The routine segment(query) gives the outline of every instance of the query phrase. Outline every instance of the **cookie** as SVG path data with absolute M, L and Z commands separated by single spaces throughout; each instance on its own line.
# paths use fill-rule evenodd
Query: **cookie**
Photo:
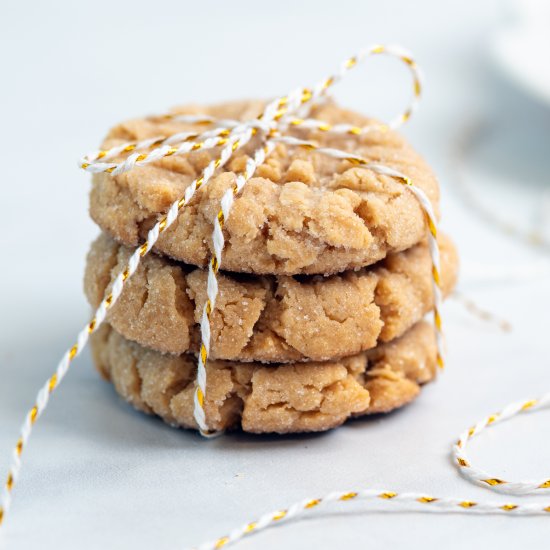
M 407 188 L 389 176 L 379 175 L 365 168 L 302 149 L 278 144 L 275 150 L 247 184 L 235 202 L 224 228 L 226 243 L 222 267 L 230 271 L 261 274 L 332 274 L 373 264 L 391 253 L 408 249 L 421 241 L 427 230 L 425 216 L 417 200 Z M 136 246 L 173 202 L 183 196 L 185 188 L 198 176 L 217 150 L 168 157 L 154 164 L 143 166 L 116 176 L 105 173 L 94 174 L 90 199 L 90 214 L 101 228 L 119 241 L 130 246 Z M 356 154 L 398 170 L 410 177 L 415 185 L 424 191 L 437 211 L 439 196 L 438 183 L 430 168 L 400 135 L 359 114 L 330 103 L 313 108 L 312 116 L 330 123 L 349 123 L 361 126 L 372 125 L 374 129 L 359 136 L 337 135 L 291 127 L 287 133 Z M 221 196 L 235 181 L 235 173 L 244 169 L 247 156 L 260 145 L 256 136 L 244 150 L 236 152 L 231 161 L 208 184 L 200 189 L 191 203 L 183 209 L 175 223 L 161 235 L 155 247 L 157 252 L 192 265 L 204 267 L 213 251 L 211 238 L 214 218 L 219 210 Z M 206 127 L 158 118 L 148 118 L 122 123 L 111 130 L 101 147 L 108 148 L 129 141 L 168 135 L 187 130 L 203 131 Z M 174 112 L 189 114 L 201 112 L 222 118 L 249 119 L 261 113 L 263 102 L 230 102 L 221 106 L 182 107 Z
M 220 272 L 217 305 L 211 319 L 211 359 L 268 362 L 324 361 L 358 353 L 398 337 L 433 308 L 431 262 L 427 245 L 422 243 L 404 252 L 393 254 L 374 266 L 353 272 L 330 276 L 253 276 Z M 118 301 L 109 312 L 108 320 L 122 336 L 158 351 L 178 354 L 198 351 L 200 336 L 199 324 L 206 297 L 206 271 L 152 255 L 144 258 L 136 273 L 127 283 Z M 91 305 L 97 308 L 110 284 L 127 263 L 131 251 L 104 234 L 94 242 L 88 255 L 85 277 L 85 291 Z M 457 257 L 455 249 L 449 238 L 442 236 L 440 240 L 442 267 L 442 289 L 446 295 L 455 285 L 457 271 Z
M 337 361 L 275 365 L 249 364 L 214 360 L 207 364 L 207 383 L 205 409 L 208 426 L 216 430 L 240 429 L 254 433 L 284 433 L 322 431 L 336 427 L 351 417 L 387 412 L 406 405 L 419 394 L 420 386 L 434 378 L 436 371 L 436 347 L 433 326 L 421 321 L 398 339 L 363 353 Z M 112 382 L 117 392 L 137 409 L 159 416 L 172 426 L 197 429 L 193 414 L 193 397 L 195 385 L 196 359 L 191 355 L 168 355 L 147 349 L 122 337 L 108 325 L 103 325 L 91 339 L 94 362 L 104 377 Z

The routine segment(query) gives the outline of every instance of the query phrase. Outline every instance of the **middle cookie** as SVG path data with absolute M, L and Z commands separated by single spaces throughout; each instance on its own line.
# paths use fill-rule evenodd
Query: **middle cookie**
M 431 262 L 427 244 L 420 244 L 408 250 L 392 255 L 371 267 L 331 276 L 255 276 L 219 272 L 219 293 L 211 321 L 212 332 L 210 358 L 215 359 L 268 362 L 323 361 L 353 355 L 400 336 L 433 308 Z M 142 345 L 166 353 L 198 352 L 200 338 L 199 324 L 206 297 L 206 271 L 153 255 L 148 255 L 143 260 L 135 274 L 128 280 L 120 297 L 108 314 L 108 320 L 121 335 Z M 103 234 L 93 244 L 88 255 L 84 284 L 86 296 L 93 308 L 97 307 L 116 276 L 125 266 L 132 251 Z M 442 236 L 440 240 L 442 287 L 444 296 L 451 291 L 456 281 L 458 266 L 457 252 L 449 238 Z

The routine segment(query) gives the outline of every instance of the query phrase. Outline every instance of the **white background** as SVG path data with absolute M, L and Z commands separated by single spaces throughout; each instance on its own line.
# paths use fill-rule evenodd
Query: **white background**
M 255 437 L 238 434 L 207 442 L 132 411 L 93 370 L 87 351 L 75 364 L 38 426 L 24 457 L 24 467 L 11 515 L 0 537 L 1 549 L 181 548 L 213 538 L 269 510 L 337 489 L 374 488 L 423 491 L 432 495 L 507 501 L 461 479 L 449 461 L 449 448 L 461 430 L 510 401 L 537 395 L 550 386 L 548 343 L 550 292 L 549 275 L 517 281 L 508 275 L 519 266 L 547 268 L 549 258 L 507 238 L 484 223 L 461 202 L 449 164 L 450 152 L 463 126 L 480 118 L 494 125 L 491 141 L 473 153 L 466 174 L 495 210 L 518 222 L 531 216 L 528 197 L 541 197 L 550 184 L 548 154 L 550 111 L 505 80 L 491 62 L 488 44 L 504 16 L 501 4 L 490 1 L 415 1 L 259 2 L 97 1 L 3 2 L 0 12 L 0 207 L 0 469 L 4 471 L 21 422 L 35 395 L 90 313 L 80 290 L 85 253 L 97 230 L 87 217 L 88 176 L 75 166 L 78 156 L 96 147 L 105 131 L 117 120 L 160 111 L 178 103 L 279 95 L 297 86 L 311 84 L 331 72 L 341 60 L 371 42 L 397 42 L 412 50 L 427 74 L 426 91 L 421 111 L 404 131 L 435 168 L 443 186 L 444 229 L 456 238 L 463 261 L 461 290 L 480 305 L 514 324 L 509 335 L 469 315 L 458 302 L 450 301 L 444 313 L 449 352 L 447 371 L 411 407 L 389 416 L 351 423 L 328 434 L 291 437 Z M 548 546 L 550 519 L 367 513 L 370 505 L 344 505 L 333 512 L 266 532 L 241 543 L 242 548 L 504 548 Z M 500 478 L 549 476 L 548 412 L 497 427 L 472 445 L 473 458 Z M 336 90 L 340 102 L 386 119 L 400 109 L 410 94 L 406 72 L 393 60 L 374 59 Z

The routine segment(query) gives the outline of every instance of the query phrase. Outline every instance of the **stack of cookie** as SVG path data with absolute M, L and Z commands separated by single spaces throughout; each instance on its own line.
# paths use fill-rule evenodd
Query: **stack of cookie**
M 322 431 L 341 424 L 350 417 L 391 411 L 417 397 L 421 385 L 435 378 L 437 357 L 434 328 L 422 318 L 433 309 L 432 266 L 426 238 L 427 227 L 424 212 L 411 191 L 392 178 L 349 163 L 279 144 L 238 196 L 224 228 L 226 244 L 219 276 L 219 294 L 211 319 L 211 340 L 204 407 L 208 426 L 214 430 L 239 428 L 252 433 Z M 202 311 L 207 297 L 207 265 L 213 251 L 211 233 L 223 193 L 234 184 L 236 172 L 242 170 L 256 142 L 234 155 L 233 159 L 194 197 L 140 265 L 92 341 L 93 358 L 100 372 L 126 400 L 145 412 L 156 414 L 172 425 L 197 428 L 192 412 Z M 174 200 L 178 199 L 218 151 L 211 150 L 170 157 L 116 176 L 101 172 L 93 177 L 90 213 L 103 232 L 89 251 L 84 289 L 91 305 L 96 308 L 133 251 Z M 312 116 L 326 122 L 371 126 L 373 130 L 353 137 L 295 128 L 296 135 L 379 162 L 407 174 L 427 195 L 437 213 L 439 193 L 437 181 L 427 165 L 399 135 L 358 114 L 327 103 L 313 109 Z M 113 128 L 102 146 L 107 147 L 198 128 L 174 119 L 150 118 L 131 121 Z M 261 102 L 238 102 L 214 107 L 187 107 L 176 110 L 184 114 L 207 113 L 214 117 L 247 120 L 262 112 Z M 457 276 L 457 255 L 449 238 L 440 237 L 442 291 L 449 294 Z

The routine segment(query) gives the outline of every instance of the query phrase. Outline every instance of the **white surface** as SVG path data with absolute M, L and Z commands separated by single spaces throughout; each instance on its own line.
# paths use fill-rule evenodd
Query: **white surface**
M 470 175 L 482 190 L 487 175 L 529 174 L 520 187 L 507 180 L 509 192 L 539 194 L 549 163 L 540 139 L 547 140 L 550 114 L 507 87 L 486 65 L 486 40 L 497 18 L 492 2 L 340 2 L 333 4 L 280 2 L 260 11 L 258 2 L 204 3 L 85 2 L 9 3 L 0 19 L 3 82 L 0 88 L 1 150 L 2 160 L 0 239 L 2 258 L 0 302 L 0 469 L 4 472 L 21 421 L 36 392 L 89 314 L 81 290 L 82 258 L 97 231 L 87 217 L 88 176 L 76 169 L 75 158 L 94 147 L 111 123 L 130 116 L 160 111 L 177 102 L 274 95 L 316 80 L 364 43 L 397 41 L 415 52 L 428 77 L 424 104 L 405 132 L 436 169 L 444 186 L 444 227 L 458 242 L 467 274 L 461 289 L 482 306 L 512 321 L 515 330 L 508 335 L 471 317 L 457 303 L 449 302 L 444 315 L 449 348 L 448 370 L 413 406 L 390 416 L 354 422 L 325 435 L 290 437 L 254 437 L 238 434 L 208 442 L 132 411 L 94 372 L 87 354 L 76 363 L 39 424 L 24 457 L 25 464 L 9 520 L 0 538 L 0 549 L 181 548 L 213 537 L 268 510 L 332 490 L 360 487 L 425 491 L 433 495 L 499 499 L 490 492 L 472 486 L 459 477 L 449 461 L 449 447 L 463 427 L 513 400 L 536 395 L 550 387 L 548 344 L 550 286 L 547 277 L 513 283 L 476 276 L 478 266 L 515 266 L 548 260 L 497 234 L 461 206 L 448 171 L 448 151 L 454 136 L 467 117 L 480 112 L 491 119 L 503 112 L 528 130 L 494 137 L 493 154 L 477 155 Z M 343 513 L 344 506 L 330 514 L 269 531 L 240 544 L 242 548 L 404 547 L 429 549 L 542 547 L 548 540 L 549 518 L 524 518 Z M 498 475 L 509 478 L 542 477 L 548 473 L 548 412 L 497 427 L 472 445 L 472 457 Z M 392 114 L 408 96 L 407 76 L 397 64 L 377 60 L 353 77 L 336 93 L 346 104 L 383 116 Z M 244 77 L 243 63 L 254 63 L 253 77 Z M 31 159 L 26 144 L 38 149 Z M 45 317 L 53 308 L 55 319 Z

